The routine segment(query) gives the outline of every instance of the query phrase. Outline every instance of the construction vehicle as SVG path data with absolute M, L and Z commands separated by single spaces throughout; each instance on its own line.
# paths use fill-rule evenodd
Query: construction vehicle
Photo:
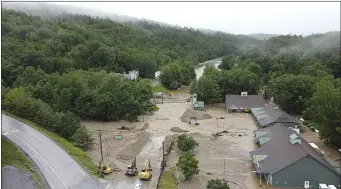
M 135 157 L 131 165 L 129 166 L 128 167 L 125 174 L 127 176 L 137 176 L 138 172 L 136 165 L 136 157 Z
M 110 167 L 103 165 L 101 168 L 102 173 L 104 174 L 108 174 L 112 173 L 112 169 Z
M 99 164 L 99 168 L 98 166 L 101 176 L 106 175 L 112 173 L 112 169 L 108 166 L 104 165 L 103 162 L 100 162 Z
M 151 168 L 150 161 L 148 158 L 147 163 L 147 165 L 145 169 L 144 167 L 141 171 L 140 176 L 139 174 L 140 180 L 145 180 L 150 181 L 152 176 L 152 170 Z

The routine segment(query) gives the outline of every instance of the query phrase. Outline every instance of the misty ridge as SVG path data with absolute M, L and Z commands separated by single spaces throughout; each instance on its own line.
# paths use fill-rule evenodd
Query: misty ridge
M 29 14 L 33 16 L 38 16 L 44 20 L 49 20 L 53 19 L 58 20 L 68 20 L 77 15 L 81 16 L 90 17 L 94 19 L 108 19 L 123 24 L 131 24 L 145 29 L 149 29 L 156 26 L 161 27 L 168 27 L 180 29 L 186 29 L 197 30 L 207 35 L 233 36 L 238 39 L 234 41 L 237 48 L 239 49 L 240 53 L 245 53 L 256 49 L 263 52 L 273 54 L 278 54 L 291 53 L 303 55 L 318 53 L 340 52 L 340 31 L 333 31 L 322 34 L 312 34 L 308 36 L 296 35 L 289 34 L 285 35 L 281 34 L 277 34 L 255 33 L 246 35 L 242 34 L 237 35 L 205 28 L 196 29 L 187 27 L 182 27 L 143 18 L 138 18 L 125 15 L 119 15 L 112 13 L 102 12 L 85 8 L 73 6 L 50 4 L 52 3 L 36 2 L 2 2 L 2 8 L 7 9 L 11 9 Z

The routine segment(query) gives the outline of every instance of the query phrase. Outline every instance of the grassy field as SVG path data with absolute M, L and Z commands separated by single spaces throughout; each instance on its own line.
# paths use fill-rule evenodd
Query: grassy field
M 31 172 L 33 177 L 37 182 L 40 186 L 41 189 L 46 189 L 39 176 L 37 172 L 35 171 L 33 163 L 29 160 L 21 150 L 17 148 L 15 144 L 14 144 L 5 137 L 2 136 L 1 139 L 1 166 L 9 165 L 12 166 L 19 168 L 22 172 Z
M 97 172 L 97 166 L 93 161 L 91 157 L 84 151 L 81 149 L 77 147 L 71 142 L 52 132 L 42 127 L 31 121 L 24 119 L 18 117 L 8 112 L 4 111 L 1 112 L 31 126 L 41 132 L 44 133 L 54 140 L 68 152 L 72 157 L 76 159 L 82 164 L 89 170 L 95 172 Z M 93 175 L 97 176 L 96 174 Z
M 176 189 L 178 188 L 177 184 L 177 180 L 174 174 L 175 173 L 175 169 L 170 169 L 172 170 L 164 171 L 160 180 L 160 189 Z
M 152 87 L 152 92 L 161 92 L 166 93 L 170 91 L 171 90 L 169 90 L 162 85 L 162 84 L 157 82 L 157 80 L 153 79 L 141 79 L 141 80 L 149 83 Z
M 161 92 L 165 93 L 169 92 L 169 90 L 165 88 L 165 87 L 160 84 L 156 85 L 158 86 L 153 86 L 152 91 L 153 92 Z

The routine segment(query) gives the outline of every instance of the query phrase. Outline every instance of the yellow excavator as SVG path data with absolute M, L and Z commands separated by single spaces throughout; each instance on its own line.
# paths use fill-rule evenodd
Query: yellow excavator
M 150 181 L 152 176 L 152 170 L 151 168 L 150 161 L 148 158 L 147 163 L 147 164 L 146 168 L 143 168 L 140 173 L 140 175 L 139 173 L 140 180 L 145 180 Z
M 103 161 L 102 163 L 101 161 L 99 164 L 99 169 L 101 176 L 101 177 L 108 174 L 112 173 L 112 169 L 108 166 L 104 165 Z

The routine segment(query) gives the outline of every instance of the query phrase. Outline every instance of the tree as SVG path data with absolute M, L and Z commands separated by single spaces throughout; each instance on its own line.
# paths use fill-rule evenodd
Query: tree
M 206 186 L 207 189 L 230 189 L 230 185 L 229 187 L 228 182 L 223 179 L 222 180 L 220 179 L 211 179 L 213 180 L 209 180 Z
M 251 72 L 254 73 L 260 78 L 262 77 L 263 73 L 262 69 L 260 65 L 253 62 L 251 62 L 247 64 L 246 69 L 247 69 Z
M 237 58 L 232 55 L 227 55 L 229 56 L 224 56 L 222 60 L 222 63 L 217 67 L 224 70 L 231 70 L 234 66 L 236 62 L 236 60 Z
M 260 89 L 260 87 L 262 82 L 260 78 L 255 74 L 251 72 L 247 69 L 236 68 L 229 71 L 221 71 L 218 84 L 221 90 L 222 96 L 226 95 L 227 94 L 233 94 L 238 95 L 242 92 L 245 91 L 249 93 L 247 94 L 257 94 Z
M 322 79 L 317 83 L 316 91 L 312 97 L 308 107 L 304 113 L 305 117 L 311 120 L 317 125 L 320 132 L 319 134 L 321 138 L 327 143 L 336 145 L 339 148 L 341 148 L 341 117 L 340 113 L 341 109 L 340 100 L 340 88 L 335 87 L 333 81 L 333 77 L 326 77 Z
M 176 164 L 179 169 L 180 169 L 184 176 L 185 176 L 186 180 L 190 179 L 194 174 L 198 174 L 199 172 L 198 163 L 200 162 L 193 156 L 195 155 L 189 152 L 185 152 L 180 156 L 178 161 Z
M 84 125 L 81 125 L 77 130 L 75 134 L 71 137 L 71 139 L 76 145 L 76 146 L 80 147 L 80 148 L 85 150 L 89 149 L 89 147 L 93 144 L 93 140 L 94 140 L 88 132 Z
M 171 89 L 178 89 L 181 85 L 183 81 L 183 74 L 182 74 L 180 65 L 179 65 L 175 63 L 173 63 L 166 65 L 163 69 L 163 71 L 161 75 L 160 76 L 160 80 L 161 82 L 166 88 Z
M 199 144 L 194 140 L 192 136 L 188 136 L 185 134 L 183 134 L 178 137 L 178 142 L 177 146 L 182 152 L 186 152 L 194 150 L 194 148 L 198 146 Z
M 198 96 L 198 100 L 202 100 L 207 104 L 212 104 L 220 101 L 221 99 L 221 93 L 217 81 L 207 76 L 202 76 L 197 82 L 197 84 L 195 94 L 196 92 Z
M 291 113 L 300 113 L 306 108 L 308 103 L 314 92 L 315 86 L 316 78 L 311 76 L 305 75 L 299 75 L 287 74 L 282 76 L 275 78 L 270 79 L 268 87 L 270 93 L 274 98 L 275 102 L 279 104 L 283 109 Z
M 20 88 L 16 88 L 9 90 L 5 96 L 3 107 L 10 112 L 15 114 L 24 118 L 32 118 L 36 115 L 36 111 L 37 111 L 39 107 L 37 107 L 35 103 L 34 105 L 34 100 L 26 91 L 23 87 L 18 87 Z

